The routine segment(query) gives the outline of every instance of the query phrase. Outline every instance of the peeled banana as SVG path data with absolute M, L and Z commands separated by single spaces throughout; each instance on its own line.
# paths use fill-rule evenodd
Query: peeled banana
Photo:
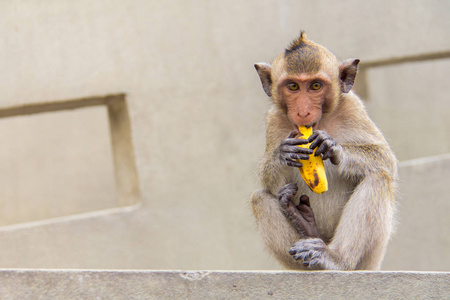
M 319 194 L 326 192 L 328 189 L 328 184 L 325 170 L 323 161 L 321 156 L 314 156 L 317 149 L 315 149 L 313 154 L 310 155 L 309 160 L 298 160 L 304 165 L 299 170 L 302 177 L 311 190 L 316 193 Z M 312 134 L 313 130 L 312 126 L 308 127 L 303 126 L 299 126 L 300 138 L 304 139 L 308 139 Z M 309 144 L 298 145 L 298 147 L 309 148 L 311 143 L 307 143 Z

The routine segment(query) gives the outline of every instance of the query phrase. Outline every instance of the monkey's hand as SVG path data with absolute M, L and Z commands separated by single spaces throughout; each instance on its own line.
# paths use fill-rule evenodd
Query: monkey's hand
M 312 149 L 318 148 L 316 149 L 315 156 L 323 155 L 322 158 L 324 160 L 329 159 L 335 165 L 339 164 L 341 159 L 342 146 L 335 142 L 330 135 L 326 132 L 321 130 L 317 130 L 308 138 L 308 142 L 311 143 L 309 148 Z
M 310 143 L 305 139 L 298 139 L 294 137 L 300 133 L 296 130 L 293 130 L 286 139 L 281 142 L 279 149 L 279 156 L 282 163 L 288 166 L 299 168 L 303 166 L 301 162 L 298 162 L 298 160 L 309 160 L 309 155 L 313 153 L 312 149 L 297 147 L 300 145 Z
M 282 210 L 287 219 L 289 219 L 294 227 L 300 234 L 302 238 L 309 237 L 319 237 L 319 231 L 316 224 L 313 211 L 310 206 L 309 197 L 305 195 L 301 195 L 299 205 L 295 206 L 292 200 L 294 196 L 297 192 L 298 188 L 296 184 L 289 184 L 280 189 L 278 196 Z
M 304 239 L 300 240 L 292 246 L 289 252 L 295 260 L 300 261 L 303 265 L 312 269 L 320 270 L 326 268 L 325 263 L 328 259 L 329 253 L 326 245 L 322 239 L 318 238 L 311 238 L 309 239 Z

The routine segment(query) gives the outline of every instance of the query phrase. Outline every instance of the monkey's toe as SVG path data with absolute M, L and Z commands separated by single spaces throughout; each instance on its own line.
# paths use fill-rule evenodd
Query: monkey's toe
M 301 240 L 294 244 L 289 251 L 289 254 L 292 255 L 295 260 L 301 262 L 301 264 L 307 267 L 315 268 L 323 264 L 324 256 L 326 250 L 326 246 L 322 239 L 317 238 L 311 239 Z

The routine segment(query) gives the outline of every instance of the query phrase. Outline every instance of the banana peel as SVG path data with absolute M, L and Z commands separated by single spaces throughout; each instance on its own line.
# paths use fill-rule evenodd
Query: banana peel
M 314 149 L 314 153 L 310 155 L 309 160 L 298 160 L 304 165 L 299 170 L 302 177 L 305 182 L 314 193 L 321 194 L 328 190 L 328 184 L 324 164 L 321 156 L 316 156 L 314 155 L 317 149 Z M 299 126 L 300 138 L 307 139 L 313 134 L 313 130 L 312 126 L 308 127 L 304 126 Z M 309 148 L 311 143 L 307 143 L 309 144 L 298 145 L 298 147 L 305 148 Z

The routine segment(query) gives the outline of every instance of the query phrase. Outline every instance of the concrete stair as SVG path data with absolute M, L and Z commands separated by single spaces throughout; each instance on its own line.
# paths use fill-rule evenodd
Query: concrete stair
M 0 270 L 0 299 L 168 299 L 334 299 L 450 299 L 450 273 L 438 272 L 300 272 L 274 271 L 146 271 L 120 270 L 45 270 L 12 269 L 8 270 Z

